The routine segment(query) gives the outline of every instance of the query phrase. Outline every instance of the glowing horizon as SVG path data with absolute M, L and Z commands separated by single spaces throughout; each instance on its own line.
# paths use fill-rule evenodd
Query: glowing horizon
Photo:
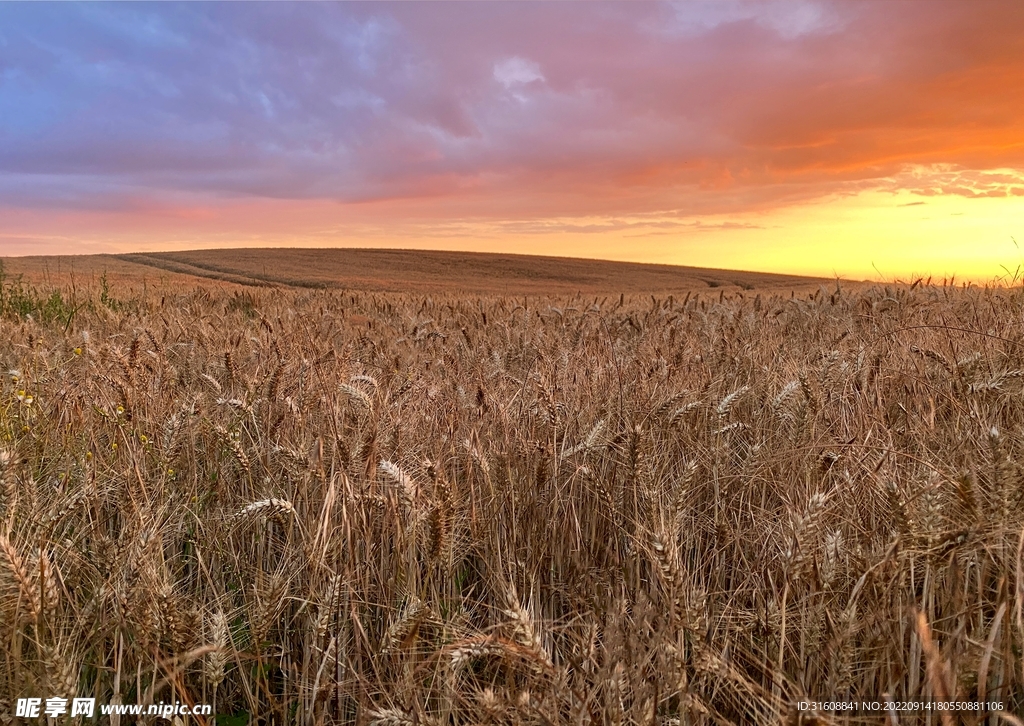
M 1024 239 L 1024 13 L 1019 2 L 737 2 L 283 4 L 279 5 L 0 5 L 0 255 L 71 254 L 225 247 L 348 246 L 512 252 L 868 279 L 926 276 L 984 281 L 1012 277 L 1024 254 L 1014 243 Z

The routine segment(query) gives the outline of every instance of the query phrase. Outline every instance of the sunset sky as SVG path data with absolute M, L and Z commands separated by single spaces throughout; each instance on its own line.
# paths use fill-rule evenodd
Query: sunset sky
M 930 275 L 989 281 L 1024 262 L 1024 212 L 1024 2 L 907 1 L 497 2 L 0 4 L 0 255 L 84 253 L 239 246 L 367 246 L 515 252 L 884 279 Z

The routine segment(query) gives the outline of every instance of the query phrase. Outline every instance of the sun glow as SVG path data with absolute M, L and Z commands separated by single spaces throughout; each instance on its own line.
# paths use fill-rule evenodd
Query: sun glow
M 1024 252 L 1013 239 L 1024 240 L 1024 196 L 970 198 L 950 195 L 926 197 L 903 191 L 897 193 L 870 191 L 847 197 L 826 200 L 742 218 L 746 221 L 761 224 L 761 229 L 725 229 L 717 231 L 710 250 L 688 243 L 672 261 L 679 264 L 711 264 L 725 258 L 738 268 L 857 279 L 889 280 L 932 276 L 936 280 L 951 277 L 983 283 L 1013 275 L 1018 265 L 1024 265 Z

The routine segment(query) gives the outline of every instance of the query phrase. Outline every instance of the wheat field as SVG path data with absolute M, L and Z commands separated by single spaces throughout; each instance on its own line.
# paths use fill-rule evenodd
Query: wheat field
M 834 283 L 811 294 L 709 293 L 676 296 L 530 297 L 260 289 L 197 284 L 131 292 L 106 285 L 33 287 L 7 279 L 0 287 L 0 721 L 9 722 L 15 697 L 78 694 L 121 703 L 212 703 L 218 724 L 530 724 L 1015 723 L 1024 706 L 1022 536 L 1024 532 L 1024 290 L 915 285 L 846 289 Z M 999 701 L 999 712 L 798 712 L 799 701 L 878 701 Z

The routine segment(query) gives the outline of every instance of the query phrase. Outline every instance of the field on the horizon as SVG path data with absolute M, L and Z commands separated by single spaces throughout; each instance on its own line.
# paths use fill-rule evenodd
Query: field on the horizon
M 325 288 L 408 293 L 450 291 L 473 295 L 672 294 L 701 291 L 730 292 L 756 290 L 762 292 L 813 291 L 826 280 L 790 275 L 543 256 L 433 251 L 343 248 L 339 249 L 229 249 L 177 252 L 49 257 L 45 256 L 1 258 L 9 275 L 21 275 L 33 282 L 60 284 L 74 277 L 86 283 L 94 282 L 105 273 L 109 281 L 123 281 L 130 286 L 145 281 L 152 285 L 220 282 L 246 286 L 271 287 Z
M 210 703 L 221 726 L 248 724 L 827 724 L 1015 723 L 1024 706 L 1024 328 L 1024 289 L 848 285 L 744 273 L 531 258 L 353 251 L 342 255 L 202 253 L 4 260 L 0 314 L 0 722 L 19 698 L 86 696 L 103 703 Z M 981 703 L 982 710 L 800 712 L 800 701 L 882 702 Z

